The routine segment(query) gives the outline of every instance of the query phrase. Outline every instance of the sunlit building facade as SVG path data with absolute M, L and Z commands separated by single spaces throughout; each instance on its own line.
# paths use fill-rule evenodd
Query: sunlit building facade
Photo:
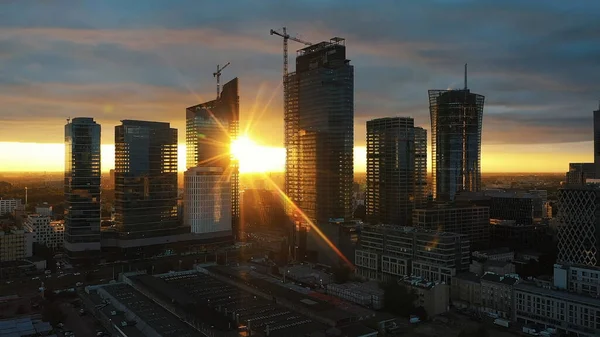
M 239 203 L 239 163 L 231 155 L 230 150 L 231 144 L 239 135 L 239 90 L 238 77 L 224 84 L 219 98 L 204 103 L 192 106 L 186 109 L 186 165 L 188 169 L 196 166 L 209 167 L 221 167 L 231 185 L 231 216 L 234 232 L 237 232 L 240 212 Z
M 429 102 L 431 121 L 433 189 L 434 199 L 444 201 L 453 200 L 458 191 L 479 191 L 481 187 L 481 142 L 482 122 L 484 103 L 484 96 L 472 93 L 466 88 L 462 90 L 429 90 Z
M 97 258 L 100 251 L 101 187 L 101 126 L 91 118 L 80 117 L 71 119 L 65 126 L 65 174 L 64 183 L 65 205 L 65 221 L 64 246 L 67 257 L 73 261 L 82 261 Z
M 178 226 L 177 205 L 177 130 L 170 127 L 169 123 L 127 120 L 123 120 L 121 125 L 115 127 L 115 226 L 121 238 L 127 240 L 166 235 L 172 229 Z
M 184 226 L 189 226 L 192 233 L 197 234 L 208 234 L 226 236 L 230 236 L 232 228 L 231 217 L 231 184 L 229 176 L 223 174 L 223 168 L 219 167 L 194 167 L 187 170 L 184 175 L 184 198 L 185 202 L 184 215 Z
M 351 219 L 352 213 L 354 94 L 354 69 L 346 58 L 346 49 L 343 38 L 335 38 L 327 42 L 322 42 L 300 50 L 296 60 L 296 72 L 289 75 L 286 80 L 288 95 L 286 99 L 285 125 L 286 167 L 286 193 L 295 204 L 299 207 L 313 223 L 328 223 L 330 219 Z

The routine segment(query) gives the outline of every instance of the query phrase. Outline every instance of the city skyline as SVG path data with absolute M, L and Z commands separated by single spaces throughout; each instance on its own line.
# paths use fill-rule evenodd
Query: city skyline
M 118 20 L 113 20 L 109 1 L 101 4 L 65 7 L 60 4 L 22 8 L 15 5 L 1 5 L 6 17 L 0 25 L 0 44 L 7 46 L 0 56 L 7 69 L 0 77 L 1 99 L 6 102 L 0 133 L 0 171 L 62 171 L 62 127 L 67 117 L 90 116 L 106 127 L 103 139 L 103 171 L 112 168 L 110 146 L 113 137 L 111 127 L 123 119 L 168 121 L 179 130 L 179 143 L 184 144 L 185 118 L 178 112 L 186 107 L 214 98 L 215 81 L 212 75 L 216 64 L 232 63 L 223 73 L 223 83 L 234 77 L 240 77 L 241 131 L 273 156 L 271 162 L 245 171 L 284 171 L 283 120 L 281 85 L 281 41 L 269 35 L 269 30 L 287 26 L 291 33 L 313 42 L 336 36 L 345 37 L 353 47 L 352 62 L 356 67 L 355 150 L 364 153 L 367 120 L 384 117 L 413 117 L 416 124 L 430 132 L 426 90 L 433 88 L 459 88 L 462 82 L 461 65 L 467 61 L 471 67 L 470 88 L 486 96 L 482 145 L 482 172 L 564 172 L 569 162 L 591 162 L 593 157 L 592 111 L 596 109 L 599 84 L 592 75 L 597 68 L 592 47 L 598 39 L 593 30 L 593 4 L 583 8 L 551 0 L 543 7 L 511 2 L 462 2 L 432 1 L 428 4 L 384 2 L 376 8 L 364 3 L 349 5 L 326 21 L 307 24 L 336 4 L 313 3 L 303 4 L 279 4 L 269 7 L 268 2 L 250 6 L 244 2 L 231 2 L 215 10 L 223 15 L 220 20 L 197 20 L 213 12 L 187 5 L 185 11 L 144 3 L 145 16 L 134 16 L 139 6 L 122 8 Z M 364 156 L 355 155 L 355 172 L 364 172 Z M 47 10 L 63 13 L 45 20 L 36 19 Z M 290 41 L 290 53 L 303 46 Z M 240 18 L 233 7 L 251 14 Z M 475 29 L 479 24 L 497 29 L 484 30 Z M 532 14 L 535 19 L 535 30 L 530 26 Z M 455 26 L 453 20 L 470 23 Z M 564 45 L 574 46 L 566 51 Z

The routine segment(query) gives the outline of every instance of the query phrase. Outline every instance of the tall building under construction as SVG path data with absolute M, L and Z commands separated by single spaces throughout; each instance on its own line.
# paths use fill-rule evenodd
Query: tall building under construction
M 232 226 L 235 234 L 239 220 L 239 166 L 237 160 L 231 157 L 230 148 L 232 141 L 237 138 L 239 131 L 239 100 L 238 77 L 224 84 L 218 99 L 192 106 L 186 109 L 186 168 L 201 167 L 212 167 L 221 168 L 231 183 L 231 208 Z
M 481 187 L 481 143 L 482 121 L 485 96 L 469 92 L 466 81 L 466 64 L 465 66 L 465 88 L 460 90 L 429 90 L 429 103 L 431 120 L 433 188 L 435 200 L 448 201 L 453 200 L 458 191 L 479 191 Z
M 327 42 L 322 42 L 299 50 L 296 61 L 296 72 L 288 75 L 286 79 L 287 92 L 285 118 L 286 176 L 285 192 L 314 224 L 328 223 L 332 219 L 350 219 L 352 214 L 352 190 L 353 176 L 354 70 L 346 56 L 345 40 L 341 38 L 334 38 Z

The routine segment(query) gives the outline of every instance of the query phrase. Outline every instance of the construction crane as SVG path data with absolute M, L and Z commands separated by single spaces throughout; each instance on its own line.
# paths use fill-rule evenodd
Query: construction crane
M 290 36 L 287 32 L 286 27 L 282 27 L 282 34 L 278 31 L 271 29 L 270 31 L 270 35 L 277 35 L 283 38 L 283 55 L 284 59 L 283 70 L 284 82 L 285 84 L 285 79 L 288 74 L 288 39 L 301 43 L 308 46 L 312 45 L 312 43 L 304 41 L 295 37 Z
M 221 68 L 220 69 L 220 65 L 217 65 L 217 70 L 214 74 L 213 72 L 213 77 L 216 77 L 217 83 L 217 99 L 219 98 L 220 94 L 220 79 L 221 73 L 229 64 L 230 66 L 230 62 L 229 62 L 226 64 Z

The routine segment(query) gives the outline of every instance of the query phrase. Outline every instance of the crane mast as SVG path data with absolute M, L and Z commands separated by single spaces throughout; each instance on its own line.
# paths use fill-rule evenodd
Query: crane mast
M 222 70 L 224 70 L 229 64 L 230 66 L 230 61 L 221 68 L 220 65 L 217 65 L 217 70 L 214 74 L 213 72 L 213 77 L 216 77 L 217 85 L 217 99 L 219 98 L 220 94 L 220 78 Z

